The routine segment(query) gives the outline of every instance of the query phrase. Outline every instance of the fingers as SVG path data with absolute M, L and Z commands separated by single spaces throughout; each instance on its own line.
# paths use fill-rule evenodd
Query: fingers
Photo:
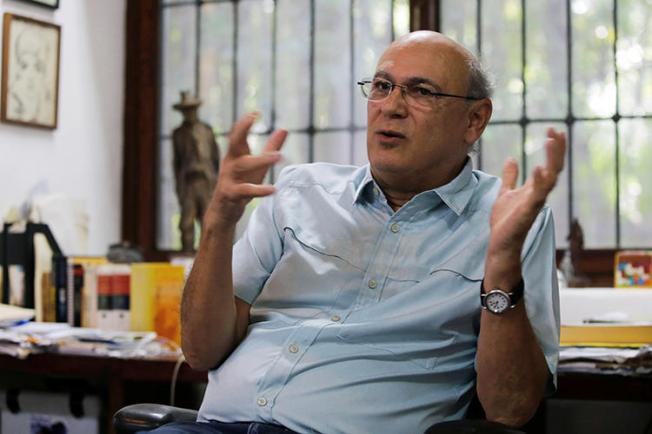
M 275 192 L 275 187 L 271 185 L 262 185 L 250 183 L 242 183 L 234 187 L 234 193 L 242 198 L 248 199 L 256 197 L 261 197 L 270 195 Z
M 235 157 L 248 154 L 250 153 L 249 147 L 247 143 L 247 136 L 251 128 L 258 116 L 258 112 L 252 112 L 239 119 L 233 126 L 229 136 L 229 144 L 227 152 L 230 156 Z
M 279 152 L 271 152 L 255 156 L 244 156 L 240 158 L 234 163 L 234 167 L 237 172 L 248 172 L 257 171 L 263 169 L 267 169 L 281 160 L 282 156 Z
M 288 134 L 287 130 L 280 129 L 273 132 L 267 142 L 263 150 L 264 153 L 269 153 L 276 152 L 280 150 Z
M 559 132 L 550 127 L 547 131 L 547 138 L 545 145 L 546 156 L 547 160 L 546 165 L 546 169 L 550 172 L 556 174 L 560 173 L 563 170 L 566 151 L 566 138 L 564 132 Z
M 518 164 L 514 158 L 508 158 L 505 163 L 503 167 L 502 180 L 502 184 L 501 191 L 510 190 L 515 189 L 518 177 Z

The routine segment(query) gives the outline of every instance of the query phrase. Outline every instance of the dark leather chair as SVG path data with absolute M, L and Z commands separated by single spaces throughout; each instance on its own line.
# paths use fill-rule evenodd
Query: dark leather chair
M 140 431 L 148 431 L 170 422 L 196 421 L 198 411 L 158 404 L 135 404 L 120 409 L 114 416 L 114 426 L 119 434 L 130 434 Z M 424 434 L 525 434 L 525 432 L 510 428 L 504 425 L 487 421 L 483 419 L 471 419 L 438 423 L 428 428 Z M 468 417 L 483 417 L 482 410 L 478 401 L 474 399 L 469 410 Z

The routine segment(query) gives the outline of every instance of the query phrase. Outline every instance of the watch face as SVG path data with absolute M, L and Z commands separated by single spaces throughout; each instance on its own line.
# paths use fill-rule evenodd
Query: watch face
M 510 299 L 508 295 L 501 291 L 492 291 L 486 295 L 486 299 L 485 302 L 487 309 L 494 313 L 502 313 L 510 307 Z

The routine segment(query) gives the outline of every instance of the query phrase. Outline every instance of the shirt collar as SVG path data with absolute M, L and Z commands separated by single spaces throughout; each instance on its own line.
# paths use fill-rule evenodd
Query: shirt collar
M 432 190 L 441 198 L 441 200 L 459 216 L 464 210 L 468 204 L 473 194 L 475 187 L 478 182 L 477 178 L 473 174 L 473 168 L 471 159 L 467 156 L 467 160 L 461 172 L 449 183 Z
M 423 192 L 416 196 L 436 194 L 445 204 L 459 216 L 464 210 L 468 204 L 473 194 L 476 185 L 478 181 L 473 174 L 472 160 L 468 158 L 461 172 L 449 183 L 431 190 Z M 373 188 L 378 188 L 371 174 L 370 167 L 368 163 L 360 174 L 361 176 L 354 194 L 354 204 L 366 198 L 369 202 L 373 200 Z

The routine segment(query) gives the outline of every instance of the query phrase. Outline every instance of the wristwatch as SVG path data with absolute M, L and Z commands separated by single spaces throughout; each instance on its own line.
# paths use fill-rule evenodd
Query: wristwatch
M 519 301 L 523 297 L 524 289 L 524 283 L 522 278 L 511 292 L 506 292 L 499 288 L 495 288 L 487 293 L 482 292 L 484 285 L 484 279 L 482 280 L 481 287 L 481 304 L 482 308 L 487 310 L 494 314 L 502 314 L 509 309 L 514 308 Z

